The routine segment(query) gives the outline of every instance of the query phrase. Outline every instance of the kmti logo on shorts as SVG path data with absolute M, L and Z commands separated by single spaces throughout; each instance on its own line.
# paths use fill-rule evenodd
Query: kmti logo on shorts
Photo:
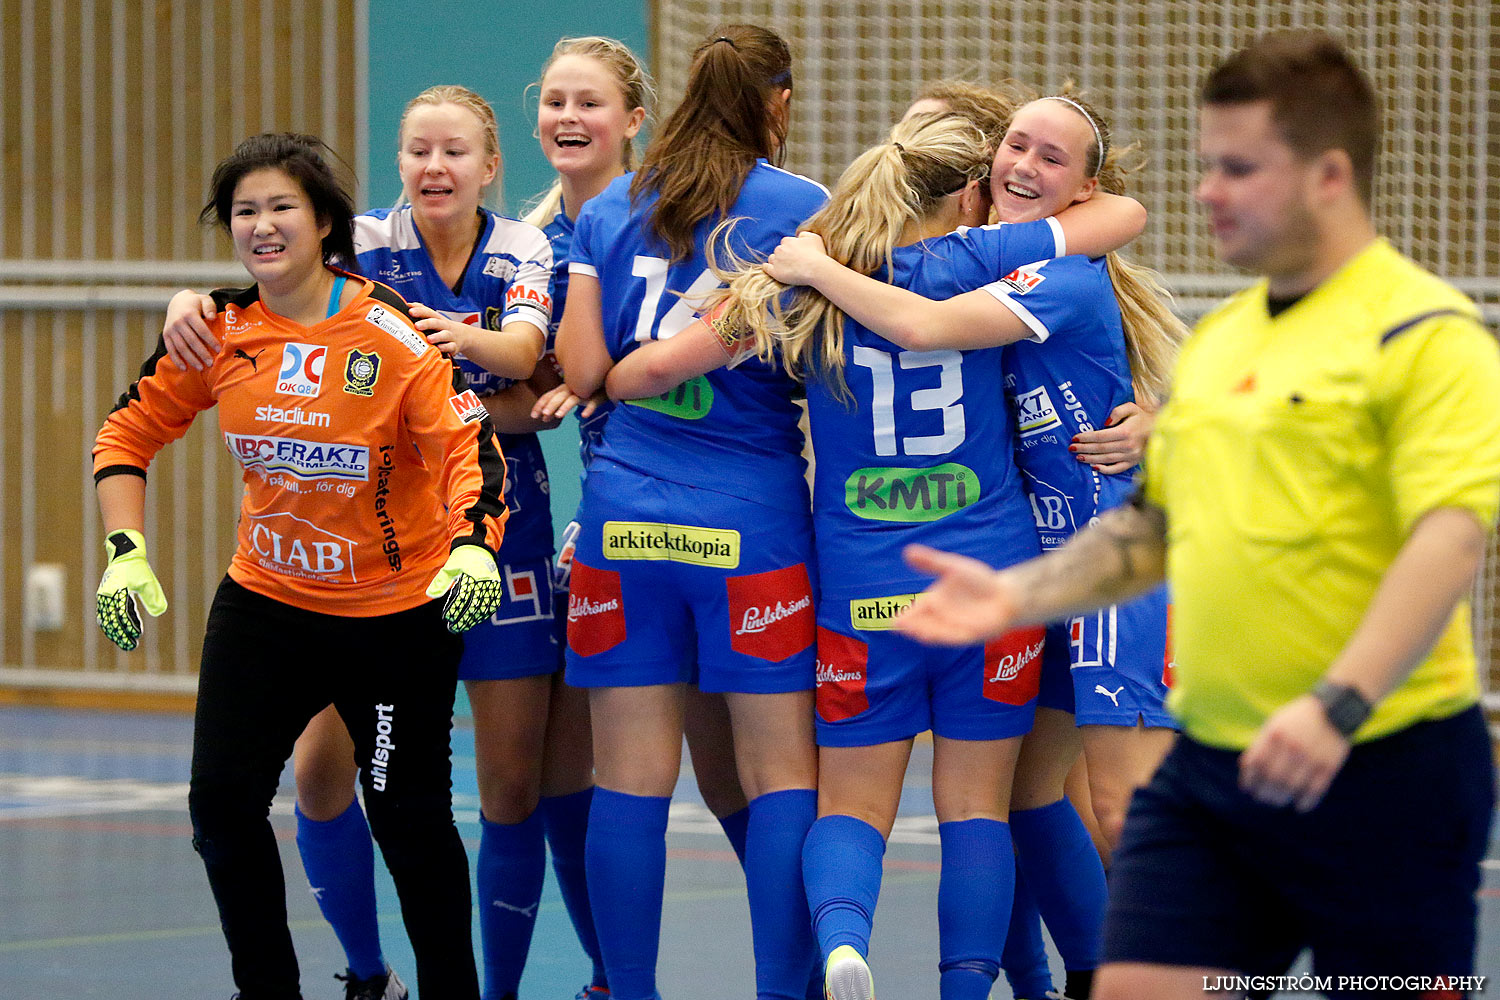
M 805 564 L 799 564 L 763 573 L 726 577 L 731 646 L 737 652 L 774 662 L 779 662 L 810 647 L 815 639 L 815 621 L 809 576 Z
M 1041 673 L 1041 658 L 1045 634 L 1044 626 L 1031 626 L 1010 631 L 984 647 L 984 677 L 983 694 L 986 699 L 1021 707 L 1036 698 L 1039 692 Z
M 818 716 L 826 722 L 839 722 L 861 713 L 869 708 L 866 691 L 868 660 L 868 645 L 862 641 L 820 626 L 817 630 L 817 650 L 815 703 Z
M 362 446 L 312 441 L 286 437 L 246 435 L 224 432 L 225 443 L 232 455 L 247 469 L 258 469 L 264 474 L 285 473 L 302 480 L 336 479 L 368 482 L 370 465 L 369 448 Z
M 857 516 L 871 520 L 905 522 L 931 522 L 976 503 L 981 497 L 978 476 L 968 467 L 955 463 L 945 463 L 931 468 L 860 468 L 846 479 L 846 506 Z
M 697 376 L 679 385 L 658 397 L 625 401 L 630 405 L 642 407 L 684 420 L 698 420 L 707 415 L 714 401 L 714 391 L 706 376 Z
M 703 566 L 732 569 L 738 567 L 740 555 L 740 533 L 735 530 L 650 522 L 606 521 L 603 526 L 603 555 L 610 560 L 665 560 Z

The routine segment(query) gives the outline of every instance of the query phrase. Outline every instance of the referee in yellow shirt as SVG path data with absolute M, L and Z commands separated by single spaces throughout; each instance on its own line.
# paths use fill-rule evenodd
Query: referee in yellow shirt
M 1313 950 L 1313 988 L 1332 996 L 1462 997 L 1473 966 L 1479 873 L 1494 803 L 1494 772 L 1469 634 L 1468 594 L 1500 501 L 1500 352 L 1471 301 L 1397 252 L 1374 231 L 1369 210 L 1379 127 L 1374 89 L 1338 43 L 1318 31 L 1264 35 L 1213 70 L 1200 93 L 1200 188 L 1220 259 L 1264 277 L 1205 318 L 1184 349 L 1148 450 L 1143 495 L 1054 553 L 998 573 L 964 558 L 917 548 L 911 563 L 940 578 L 897 624 L 923 641 L 962 644 L 1124 600 L 1167 578 L 1174 597 L 1175 686 L 1169 702 L 1184 732 L 1149 786 L 1135 795 L 1111 875 L 1111 900 L 1095 1000 L 1164 1000 L 1270 989 L 1304 947 Z

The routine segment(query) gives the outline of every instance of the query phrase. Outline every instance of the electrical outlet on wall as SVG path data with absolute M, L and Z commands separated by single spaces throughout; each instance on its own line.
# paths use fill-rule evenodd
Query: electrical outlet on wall
M 29 566 L 25 577 L 24 600 L 25 619 L 28 628 L 34 631 L 60 631 L 64 624 L 65 567 L 60 563 L 40 563 Z

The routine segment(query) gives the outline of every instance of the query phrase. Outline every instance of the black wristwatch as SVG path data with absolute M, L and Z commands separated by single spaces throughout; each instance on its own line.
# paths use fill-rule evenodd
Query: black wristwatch
M 1316 684 L 1310 694 L 1320 702 L 1329 721 L 1336 730 L 1346 738 L 1350 738 L 1371 714 L 1372 704 L 1354 687 L 1323 680 Z

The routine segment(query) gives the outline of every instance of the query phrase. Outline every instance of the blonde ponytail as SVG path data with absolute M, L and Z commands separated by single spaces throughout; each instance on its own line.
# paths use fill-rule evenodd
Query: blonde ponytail
M 829 257 L 867 276 L 884 267 L 887 282 L 892 279 L 893 253 L 908 225 L 929 218 L 944 197 L 988 176 L 989 158 L 986 136 L 966 117 L 947 113 L 916 115 L 895 125 L 888 142 L 862 153 L 843 173 L 825 206 L 801 228 L 822 237 Z M 824 380 L 839 399 L 850 399 L 844 376 L 844 312 L 814 289 L 799 286 L 787 302 L 786 287 L 769 276 L 760 265 L 750 265 L 736 257 L 727 242 L 733 219 L 716 226 L 709 241 L 709 265 L 729 287 L 710 299 L 709 306 L 728 300 L 726 320 L 732 327 L 753 333 L 756 355 L 771 362 L 778 358 L 788 374 L 803 380 L 811 374 Z

